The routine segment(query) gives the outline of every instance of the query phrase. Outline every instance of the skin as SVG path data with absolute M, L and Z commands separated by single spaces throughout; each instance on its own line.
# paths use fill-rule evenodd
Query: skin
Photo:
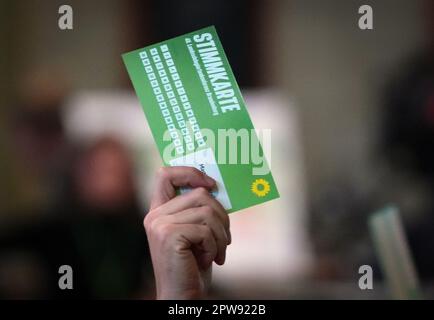
M 213 262 L 223 266 L 225 261 L 226 249 L 231 242 L 228 214 L 218 201 L 213 198 L 208 192 L 216 186 L 214 180 L 195 168 L 185 167 L 166 167 L 159 170 L 157 174 L 156 183 L 150 209 L 144 220 L 144 225 L 148 238 L 156 282 L 157 299 L 205 299 L 210 283 Z M 189 187 L 194 190 L 181 195 L 176 194 L 176 187 Z

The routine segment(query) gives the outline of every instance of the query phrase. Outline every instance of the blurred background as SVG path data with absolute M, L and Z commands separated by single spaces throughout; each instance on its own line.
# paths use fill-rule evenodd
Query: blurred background
M 227 0 L 140 0 L 72 1 L 0 0 L 0 298 L 154 298 L 152 270 L 142 223 L 155 170 L 162 164 L 120 56 L 123 53 L 210 25 L 215 25 L 246 100 L 253 122 L 257 128 L 271 128 L 273 141 L 271 165 L 281 196 L 278 200 L 231 215 L 233 239 L 225 266 L 214 268 L 213 298 L 299 299 L 382 299 L 391 297 L 377 261 L 367 222 L 371 213 L 389 204 L 398 205 L 425 297 L 434 298 L 434 2 L 429 0 L 394 0 L 372 1 L 344 0 L 231 1 Z M 57 286 L 59 265 L 70 264 L 74 271 L 74 290 L 60 291 Z M 64 3 L 73 7 L 74 29 L 62 31 L 58 27 L 58 9 Z M 373 290 L 360 290 L 358 268 L 364 264 L 373 265 L 375 280 Z M 366 3 L 373 7 L 374 30 L 360 30 L 358 8 Z

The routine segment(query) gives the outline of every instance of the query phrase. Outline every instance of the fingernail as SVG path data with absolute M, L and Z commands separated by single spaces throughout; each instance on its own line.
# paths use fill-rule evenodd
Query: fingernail
M 205 179 L 207 184 L 211 187 L 215 186 L 216 183 L 215 180 L 210 177 L 206 175 L 205 174 Z

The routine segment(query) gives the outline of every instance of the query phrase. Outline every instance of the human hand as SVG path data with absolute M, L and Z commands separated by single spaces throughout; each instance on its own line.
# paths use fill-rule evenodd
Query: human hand
M 225 261 L 226 248 L 231 242 L 228 214 L 218 201 L 210 195 L 209 191 L 215 187 L 215 181 L 195 168 L 187 167 L 164 167 L 159 170 L 150 209 L 144 220 L 144 224 L 146 231 L 150 248 L 156 283 L 157 299 L 193 299 L 204 298 L 209 287 L 211 279 L 212 262 L 222 265 Z M 176 187 L 190 187 L 194 190 L 178 196 L 176 194 Z

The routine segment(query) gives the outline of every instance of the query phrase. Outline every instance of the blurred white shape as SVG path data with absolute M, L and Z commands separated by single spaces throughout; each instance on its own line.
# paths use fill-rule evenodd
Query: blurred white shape
M 149 144 L 153 143 L 152 137 L 143 112 L 138 100 L 135 95 L 128 91 L 84 91 L 71 96 L 68 100 L 64 109 L 64 122 L 69 137 L 75 142 L 87 144 L 103 136 L 115 136 L 123 142 L 131 146 L 135 146 L 139 141 Z

